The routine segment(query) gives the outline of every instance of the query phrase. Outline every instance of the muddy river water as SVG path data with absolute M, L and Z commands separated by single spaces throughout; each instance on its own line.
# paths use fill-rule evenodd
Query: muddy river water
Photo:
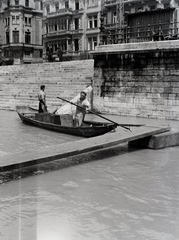
M 179 240 L 179 146 L 159 150 L 141 149 L 130 149 L 124 144 L 118 154 L 104 157 L 99 160 L 36 176 L 10 182 L 0 185 L 0 240 L 125 240 L 129 239 L 136 240 Z M 1 151 L 8 151 L 5 147 Z M 4 140 L 1 138 L 1 146 Z M 25 130 L 21 129 L 21 134 Z

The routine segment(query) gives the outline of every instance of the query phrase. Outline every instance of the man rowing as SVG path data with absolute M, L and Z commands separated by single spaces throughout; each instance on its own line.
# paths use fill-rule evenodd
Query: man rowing
M 74 121 L 75 119 L 75 126 L 81 126 L 85 117 L 85 115 L 90 109 L 90 104 L 86 97 L 87 93 L 85 91 L 81 91 L 80 96 L 80 97 L 76 102 L 77 107 L 76 108 L 75 117 Z

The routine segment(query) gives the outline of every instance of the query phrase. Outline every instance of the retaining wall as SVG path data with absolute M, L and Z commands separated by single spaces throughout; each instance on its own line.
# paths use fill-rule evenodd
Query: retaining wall
M 166 119 L 179 120 L 179 40 L 173 41 L 153 42 L 143 43 L 125 44 L 101 46 L 97 47 L 93 55 L 95 61 L 94 66 L 94 91 L 93 96 L 94 100 L 93 104 L 94 108 L 108 114 L 113 114 L 129 116 L 135 116 L 153 118 L 161 118 Z

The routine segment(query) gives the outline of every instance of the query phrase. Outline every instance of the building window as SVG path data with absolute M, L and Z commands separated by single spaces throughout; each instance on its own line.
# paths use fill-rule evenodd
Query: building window
M 15 0 L 15 5 L 19 5 L 19 0 Z
M 31 26 L 31 18 L 25 17 L 25 25 Z
M 46 8 L 46 12 L 49 13 L 50 12 L 50 8 L 49 4 Z
M 15 16 L 12 16 L 12 24 L 16 24 L 16 20 Z
M 56 3 L 55 6 L 56 11 L 59 11 L 59 3 Z
M 9 44 L 10 43 L 9 32 L 6 32 L 6 44 Z
M 16 24 L 19 24 L 20 23 L 19 18 L 19 16 L 16 16 Z
M 30 57 L 31 53 L 30 51 L 25 51 L 24 55 L 25 53 L 25 57 Z
M 65 1 L 65 9 L 68 9 L 69 7 L 69 1 Z
M 25 6 L 28 7 L 29 7 L 29 0 L 25 0 Z
M 88 28 L 91 28 L 89 29 L 93 28 L 97 28 L 98 26 L 98 22 L 97 15 L 93 15 L 95 16 L 89 16 L 88 19 Z
M 7 5 L 9 8 L 10 4 L 10 0 L 7 0 Z
M 79 51 L 79 40 L 77 39 L 74 40 L 75 50 L 76 52 Z
M 117 16 L 115 11 L 113 14 L 113 24 L 117 23 Z
M 43 1 L 41 1 L 40 4 L 40 9 L 43 10 Z
M 31 33 L 29 32 L 25 32 L 25 42 L 26 44 L 30 44 L 31 42 Z
M 12 16 L 12 24 L 19 24 L 20 23 L 20 19 L 19 16 Z
M 79 19 L 77 18 L 75 18 L 75 30 L 78 30 L 79 28 Z
M 75 10 L 79 10 L 79 0 L 75 0 Z
M 89 7 L 98 6 L 98 0 L 87 0 L 87 6 Z
M 19 43 L 19 31 L 13 31 L 13 43 Z
M 5 17 L 5 26 L 9 26 L 10 22 L 10 21 L 8 16 L 6 19 Z
M 96 49 L 95 48 L 97 45 L 97 37 L 90 37 L 92 38 L 88 38 L 88 50 L 92 51 Z

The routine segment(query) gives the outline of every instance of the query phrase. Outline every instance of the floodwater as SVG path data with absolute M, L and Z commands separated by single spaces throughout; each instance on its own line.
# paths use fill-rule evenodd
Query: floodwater
M 123 144 L 119 153 L 112 156 L 107 156 L 96 161 L 74 166 L 65 169 L 10 182 L 0 185 L 0 240 L 124 240 L 128 239 L 141 240 L 179 240 L 179 175 L 179 146 L 159 150 L 141 149 L 129 149 Z

